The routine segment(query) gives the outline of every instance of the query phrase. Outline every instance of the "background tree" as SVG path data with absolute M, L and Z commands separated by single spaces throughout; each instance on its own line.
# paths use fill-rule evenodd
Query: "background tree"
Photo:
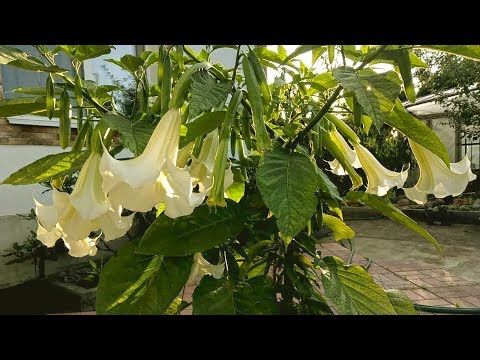
M 479 89 L 480 77 L 480 63 L 460 56 L 426 50 L 421 49 L 417 54 L 430 66 L 427 68 L 417 68 L 415 74 L 420 84 L 417 96 L 419 97 L 431 94 L 438 94 L 439 96 L 435 101 L 445 107 L 449 125 L 453 127 L 457 124 L 462 124 L 462 137 L 473 140 L 477 140 L 480 134 L 480 93 Z M 445 96 L 444 91 L 451 90 L 454 95 L 450 96 Z

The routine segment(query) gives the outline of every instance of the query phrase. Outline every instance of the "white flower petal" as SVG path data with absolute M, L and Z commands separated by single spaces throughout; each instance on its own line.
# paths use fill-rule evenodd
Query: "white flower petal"
M 163 201 L 163 193 L 161 187 L 155 182 L 137 189 L 133 188 L 125 183 L 120 183 L 110 192 L 109 197 L 112 207 L 116 207 L 120 205 L 129 210 L 134 211 L 146 212 L 152 209 L 157 204 Z
M 108 199 L 102 188 L 102 177 L 98 169 L 101 158 L 100 154 L 92 152 L 82 168 L 70 197 L 71 203 L 84 219 L 89 220 L 96 218 L 107 212 L 110 206 Z
M 476 175 L 472 173 L 470 166 L 470 162 L 467 157 L 456 163 L 451 163 L 449 168 L 439 157 L 429 150 L 409 138 L 410 146 L 416 158 L 420 172 L 420 176 L 418 181 L 414 188 L 410 188 L 404 189 L 406 196 L 413 201 L 423 205 L 426 201 L 426 194 L 432 194 L 438 198 L 443 198 L 450 195 L 457 196 L 464 192 L 469 182 L 476 179 Z M 424 192 L 425 196 L 419 194 Z
M 40 226 L 50 232 L 57 223 L 58 221 L 57 210 L 55 206 L 48 206 L 44 205 L 39 202 L 34 198 L 34 201 L 36 206 L 35 211 Z
M 111 208 L 109 211 L 97 219 L 96 220 L 96 225 L 101 229 L 105 236 L 105 241 L 113 240 L 121 237 L 125 235 L 132 225 L 132 223 L 135 213 L 125 217 L 119 216 L 118 212 Z
M 354 168 L 360 168 L 362 167 L 357 155 L 357 153 L 353 150 L 351 148 L 339 132 L 335 129 L 335 130 L 331 131 L 332 137 L 334 141 L 345 156 L 347 160 L 351 163 Z M 340 164 L 336 158 L 332 161 L 328 161 L 331 169 L 329 170 L 333 173 L 337 175 L 347 175 L 347 173 Z
M 359 160 L 366 174 L 368 182 L 366 192 L 380 196 L 384 196 L 391 187 L 395 187 L 402 188 L 408 176 L 408 167 L 404 170 L 400 172 L 395 172 L 387 169 L 375 158 L 371 152 L 360 144 L 356 143 L 354 146 L 356 152 Z
M 81 240 L 73 241 L 64 238 L 64 243 L 69 250 L 69 254 L 73 257 L 82 257 L 88 255 L 93 256 L 97 253 L 97 249 L 96 244 L 99 237 L 93 238 L 85 237 L 87 238 Z
M 216 279 L 220 279 L 223 275 L 225 267 L 225 263 L 221 256 L 217 265 L 214 265 L 208 262 L 203 256 L 201 252 L 194 253 L 194 263 L 193 263 L 187 284 L 193 284 L 199 281 L 203 276 L 207 275 L 211 275 Z
M 83 219 L 73 206 L 69 206 L 62 217 L 59 220 L 59 224 L 68 239 L 76 240 L 83 239 L 87 238 L 92 231 L 98 230 L 98 227 L 96 227 L 94 221 Z
M 176 167 L 170 159 L 167 159 L 165 169 L 162 170 L 158 179 L 164 190 L 164 197 L 163 202 L 166 204 L 165 215 L 171 218 L 176 218 L 181 216 L 190 215 L 193 211 L 198 200 L 198 196 L 192 196 L 192 179 L 188 171 Z
M 154 183 L 158 176 L 164 160 L 169 152 L 172 152 L 172 147 L 178 147 L 178 142 L 180 131 L 180 126 L 181 118 L 179 109 L 170 109 L 162 118 L 153 133 L 145 149 L 141 155 L 133 159 L 121 161 L 115 159 L 104 149 L 100 164 L 100 172 L 103 178 L 103 188 L 105 192 L 109 193 L 114 187 L 123 182 L 134 188 L 139 188 Z
M 45 246 L 49 247 L 53 247 L 54 246 L 56 242 L 61 236 L 59 236 L 59 232 L 55 227 L 50 231 L 48 231 L 43 227 L 39 224 L 38 223 L 37 234 L 37 239 L 42 242 Z

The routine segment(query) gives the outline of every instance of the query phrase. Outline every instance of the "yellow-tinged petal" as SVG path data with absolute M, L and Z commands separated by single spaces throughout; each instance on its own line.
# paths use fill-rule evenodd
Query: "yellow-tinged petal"
M 123 217 L 119 215 L 119 212 L 114 210 L 115 209 L 110 209 L 109 211 L 97 219 L 96 220 L 97 226 L 101 229 L 105 236 L 105 241 L 113 240 L 121 237 L 125 235 L 132 225 L 132 223 L 135 213 L 128 216 Z
M 366 174 L 368 182 L 366 192 L 380 196 L 384 196 L 390 188 L 397 186 L 398 188 L 402 188 L 408 176 L 408 167 L 404 170 L 400 172 L 395 172 L 387 169 L 375 158 L 371 152 L 360 144 L 356 143 L 354 147 L 360 163 Z
M 64 243 L 69 250 L 69 254 L 73 257 L 82 257 L 88 255 L 92 256 L 96 255 L 97 251 L 96 243 L 97 243 L 99 236 L 95 238 L 91 238 L 87 237 L 84 239 L 74 241 L 72 240 L 64 239 Z
M 39 224 L 38 223 L 37 232 L 37 239 L 42 242 L 45 246 L 49 247 L 53 247 L 58 239 L 62 237 L 61 231 L 54 227 L 49 231 L 48 231 L 43 227 Z
M 46 230 L 50 232 L 57 223 L 58 221 L 57 210 L 55 206 L 48 206 L 44 205 L 39 202 L 34 198 L 35 206 L 36 204 L 35 211 L 36 215 L 40 226 Z
M 105 148 L 100 163 L 100 172 L 103 178 L 103 190 L 108 193 L 118 185 L 123 182 L 134 188 L 139 188 L 150 185 L 157 179 L 166 157 L 173 149 L 178 148 L 181 118 L 179 109 L 169 109 L 159 122 L 142 154 L 135 158 L 122 161 L 114 159 Z M 176 158 L 176 154 L 174 154 L 175 159 L 171 160 L 175 162 Z
M 423 205 L 426 201 L 426 194 L 432 194 L 438 198 L 443 198 L 450 195 L 457 196 L 464 192 L 469 182 L 476 179 L 476 175 L 472 173 L 469 160 L 466 156 L 460 161 L 456 163 L 450 163 L 450 167 L 447 167 L 445 163 L 435 154 L 421 145 L 408 138 L 411 149 L 415 156 L 420 172 L 420 176 L 417 184 L 413 187 L 404 189 L 406 196 L 411 200 Z
M 208 262 L 203 256 L 201 252 L 199 252 L 194 254 L 194 263 L 193 263 L 187 284 L 193 284 L 197 282 L 205 275 L 211 275 L 216 279 L 220 279 L 223 275 L 225 267 L 225 263 L 221 256 L 217 265 L 214 265 Z
M 166 204 L 165 215 L 171 218 L 175 218 L 191 214 L 196 206 L 200 205 L 204 198 L 203 194 L 192 193 L 192 179 L 188 171 L 176 167 L 170 159 L 167 159 L 165 168 L 161 172 L 158 181 L 162 185 L 164 192 L 164 197 L 162 202 Z
M 74 207 L 70 205 L 61 217 L 58 223 L 62 229 L 67 238 L 77 240 L 87 238 L 92 231 L 98 230 L 98 227 L 96 227 L 94 221 L 85 219 L 78 213 Z
M 140 188 L 135 189 L 125 183 L 120 183 L 110 192 L 109 197 L 112 207 L 117 207 L 120 205 L 129 210 L 134 211 L 146 212 L 151 210 L 158 203 L 163 201 L 163 191 L 157 181 Z
M 337 145 L 345 156 L 347 160 L 351 163 L 354 168 L 360 168 L 361 164 L 358 158 L 357 153 L 353 150 L 351 148 L 346 141 L 339 132 L 335 129 L 330 132 L 333 140 Z M 326 161 L 329 163 L 331 172 L 337 175 L 347 175 L 347 172 L 343 168 L 337 159 L 330 161 Z
M 99 217 L 108 211 L 110 204 L 106 195 L 102 188 L 102 177 L 99 171 L 99 164 L 101 159 L 101 155 L 95 152 L 92 152 L 80 171 L 78 178 L 70 197 L 71 203 L 79 213 L 83 219 L 90 220 Z

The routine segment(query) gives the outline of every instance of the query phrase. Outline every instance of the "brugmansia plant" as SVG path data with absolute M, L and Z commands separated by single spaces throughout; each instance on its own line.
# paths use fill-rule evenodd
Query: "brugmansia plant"
M 8 46 L 0 46 L 0 64 L 49 73 L 44 88 L 16 90 L 41 96 L 0 100 L 0 116 L 36 114 L 59 118 L 60 146 L 68 151 L 44 157 L 10 175 L 2 184 L 22 185 L 50 181 L 52 188 L 52 206 L 35 201 L 38 220 L 37 238 L 50 247 L 62 238 L 72 257 L 95 255 L 98 240 L 110 241 L 126 235 L 135 219 L 152 219 L 147 228 L 121 248 L 102 270 L 97 293 L 97 314 L 177 314 L 189 304 L 178 297 L 186 284 L 197 284 L 192 300 L 193 314 L 332 314 L 332 306 L 340 314 L 415 314 L 413 305 L 401 291 L 381 289 L 363 266 L 346 263 L 333 256 L 322 257 L 317 245 L 319 231 L 324 225 L 332 230 L 335 240 L 353 238 L 355 232 L 343 222 L 341 207 L 345 200 L 366 204 L 422 236 L 440 250 L 434 237 L 382 197 L 393 187 L 403 188 L 409 169 L 409 163 L 398 173 L 385 168 L 363 144 L 349 125 L 373 131 L 387 125 L 407 137 L 420 169 L 420 178 L 414 187 L 404 189 L 407 196 L 418 203 L 424 202 L 428 193 L 440 197 L 460 194 L 473 176 L 468 158 L 451 164 L 444 145 L 430 128 L 406 111 L 398 98 L 402 88 L 411 102 L 416 101 L 411 68 L 427 66 L 410 50 L 420 47 L 458 54 L 480 61 L 480 46 L 385 46 L 301 45 L 290 56 L 281 45 L 276 52 L 265 47 L 209 46 L 198 54 L 185 46 L 160 46 L 158 52 L 145 51 L 138 56 L 126 55 L 119 60 L 109 60 L 132 74 L 137 85 L 133 112 L 125 115 L 116 107 L 113 95 L 116 87 L 83 80 L 77 75 L 84 61 L 110 52 L 111 46 L 62 45 L 53 49 L 36 45 L 42 59 Z M 221 47 L 236 49 L 236 64 L 231 70 L 210 62 L 209 54 Z M 351 191 L 343 199 L 329 177 L 348 176 L 352 182 Z M 60 51 L 69 56 L 76 74 L 72 76 L 54 62 Z M 322 73 L 294 58 L 309 51 L 313 64 L 324 62 Z M 72 193 L 61 192 L 64 178 L 79 171 Z M 147 73 L 155 63 L 158 69 L 158 83 L 148 84 Z M 79 131 L 75 141 L 70 143 L 71 118 L 77 121 Z M 277 71 L 274 83 L 267 83 L 265 68 Z M 131 151 L 131 159 L 120 159 L 115 156 L 124 148 Z M 390 64 L 393 70 L 379 70 L 379 63 Z M 366 173 L 366 185 L 357 171 L 360 167 Z

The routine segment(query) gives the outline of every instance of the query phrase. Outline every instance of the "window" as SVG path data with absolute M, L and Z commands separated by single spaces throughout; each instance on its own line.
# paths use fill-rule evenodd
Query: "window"
M 132 76 L 127 72 L 116 65 L 103 60 L 110 58 L 119 59 L 124 55 L 129 54 L 136 55 L 138 49 L 142 46 L 130 45 L 115 45 L 110 54 L 104 55 L 97 58 L 85 60 L 83 68 L 83 78 L 87 80 L 92 80 L 98 83 L 105 84 L 113 84 L 115 80 L 127 84 L 133 80 Z M 2 76 L 3 93 L 5 99 L 10 99 L 29 95 L 12 92 L 14 89 L 22 87 L 41 87 L 45 85 L 47 75 L 44 73 L 25 70 L 1 64 L 0 69 Z M 8 121 L 13 124 L 35 125 L 46 126 L 58 126 L 58 119 L 53 118 L 51 121 L 47 117 L 32 115 L 22 115 L 18 116 L 8 117 Z M 59 66 L 69 70 L 70 75 L 74 76 L 74 71 L 67 55 L 61 52 L 56 57 L 56 61 Z M 43 58 L 34 47 L 30 45 L 11 45 L 14 47 L 40 58 Z M 72 119 L 72 127 L 76 128 L 76 121 Z M 49 45 L 48 48 L 52 48 L 56 45 Z

